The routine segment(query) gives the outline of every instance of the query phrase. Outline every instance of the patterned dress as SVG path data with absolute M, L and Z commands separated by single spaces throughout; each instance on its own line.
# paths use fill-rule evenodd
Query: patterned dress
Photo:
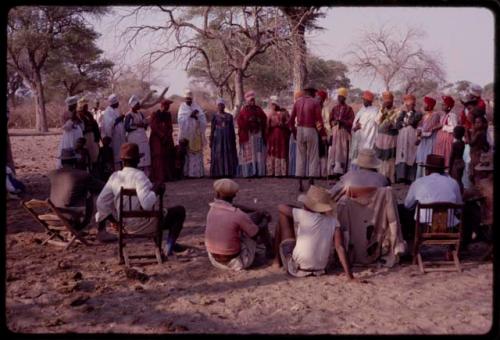
M 443 156 L 445 159 L 446 166 L 449 166 L 449 161 L 454 137 L 453 136 L 453 130 L 457 124 L 457 118 L 454 112 L 444 113 L 441 122 L 442 128 L 437 132 L 436 141 L 434 145 L 433 153 Z
M 351 139 L 351 131 L 354 118 L 354 113 L 351 107 L 345 104 L 338 104 L 332 108 L 329 120 L 332 127 L 332 144 L 329 150 L 327 166 L 328 172 L 329 175 L 338 174 L 343 174 L 347 172 L 349 151 Z M 339 124 L 333 125 L 333 121 L 339 121 Z
M 211 151 L 210 174 L 213 177 L 232 177 L 236 175 L 238 163 L 236 144 L 236 140 L 235 129 L 232 115 L 225 112 L 223 114 L 219 113 L 214 114 L 212 119 L 210 139 Z
M 261 176 L 265 176 L 266 172 L 266 159 L 267 151 L 265 139 L 266 135 L 267 117 L 263 110 L 258 105 L 245 105 L 242 109 L 237 119 L 239 142 L 239 155 L 238 176 L 246 177 Z
M 396 146 L 398 130 L 396 127 L 396 122 L 400 112 L 397 108 L 393 107 L 391 109 L 383 108 L 380 109 L 376 119 L 378 126 L 378 131 L 375 143 L 375 149 L 377 156 L 382 162 L 379 172 L 383 175 L 390 179 L 391 183 L 395 183 L 395 168 Z
M 419 146 L 418 144 L 416 159 L 417 164 L 424 164 L 426 160 L 427 155 L 431 154 L 433 150 L 438 128 L 439 128 L 440 124 L 440 114 L 437 112 L 426 112 L 422 119 L 420 128 L 421 132 L 421 140 Z M 424 168 L 420 166 L 417 169 L 417 178 L 424 176 Z
M 283 117 L 281 112 L 271 112 L 269 117 L 268 124 L 269 128 L 267 138 L 267 149 L 268 153 L 267 158 L 267 176 L 286 176 L 287 174 L 290 129 L 285 124 L 288 117 Z

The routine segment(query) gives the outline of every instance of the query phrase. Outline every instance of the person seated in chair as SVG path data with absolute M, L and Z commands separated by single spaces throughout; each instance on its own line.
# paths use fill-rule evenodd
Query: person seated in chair
M 120 209 L 120 192 L 122 187 L 128 189 L 135 189 L 137 193 L 137 198 L 132 199 L 132 210 L 152 210 L 157 202 L 157 195 L 164 195 L 165 187 L 163 183 L 158 183 L 153 185 L 147 176 L 142 170 L 138 169 L 138 165 L 142 156 L 139 152 L 139 148 L 137 144 L 133 143 L 124 143 L 121 147 L 120 152 L 120 156 L 123 166 L 122 170 L 117 171 L 112 174 L 99 195 L 96 203 L 97 207 L 96 220 L 102 228 L 109 221 L 117 226 L 119 217 L 118 213 Z M 174 252 L 180 252 L 186 249 L 182 246 L 175 243 L 180 234 L 186 215 L 184 206 L 175 206 L 167 209 L 164 212 L 163 224 L 162 228 L 169 231 L 168 235 L 165 240 L 164 251 L 167 256 L 172 256 Z M 125 229 L 128 233 L 145 233 L 154 231 L 156 227 L 157 223 L 156 219 L 142 218 L 129 218 L 124 221 Z M 123 208 L 128 209 L 128 204 Z
M 216 194 L 214 202 L 210 203 L 210 209 L 207 215 L 207 220 L 205 234 L 205 242 L 207 249 L 209 259 L 213 266 L 220 269 L 228 269 L 238 271 L 250 267 L 254 261 L 256 251 L 257 243 L 263 243 L 266 248 L 266 253 L 267 257 L 272 257 L 272 243 L 268 228 L 268 224 L 271 219 L 270 214 L 264 211 L 257 211 L 233 203 L 239 188 L 238 184 L 232 180 L 228 179 L 221 179 L 214 182 L 214 189 Z
M 362 149 L 358 151 L 358 157 L 351 163 L 358 167 L 358 169 L 349 171 L 344 175 L 340 179 L 329 191 L 332 197 L 338 200 L 344 193 L 346 188 L 351 187 L 376 187 L 374 188 L 389 186 L 390 182 L 388 178 L 378 172 L 381 162 L 376 156 L 375 151 L 370 149 Z
M 343 235 L 339 224 L 335 216 L 331 213 L 334 209 L 334 203 L 330 198 L 327 190 L 311 184 L 306 195 L 299 195 L 298 200 L 304 204 L 303 210 L 289 205 L 280 204 L 278 208 L 280 216 L 275 236 L 275 254 L 274 266 L 283 265 L 286 272 L 294 277 L 316 276 L 325 274 L 332 245 L 334 245 L 348 280 L 354 280 L 346 254 Z M 298 224 L 296 229 L 294 223 Z
M 416 207 L 417 201 L 422 204 L 427 204 L 439 202 L 447 202 L 457 204 L 463 203 L 459 185 L 457 181 L 445 174 L 445 160 L 443 156 L 433 154 L 429 154 L 426 159 L 426 163 L 420 166 L 425 167 L 426 175 L 417 179 L 411 184 L 404 202 L 404 206 L 398 206 L 399 215 L 401 219 L 403 228 L 403 234 L 409 239 L 413 237 L 415 225 L 413 215 L 416 220 L 416 211 L 414 212 Z M 430 223 L 431 216 L 423 209 L 421 209 L 420 223 Z M 459 221 L 455 218 L 452 224 L 456 225 Z
M 62 149 L 60 157 L 62 168 L 51 171 L 48 176 L 50 181 L 50 199 L 55 206 L 61 210 L 62 215 L 66 217 L 72 222 L 75 229 L 80 230 L 89 224 L 93 213 L 94 204 L 92 195 L 98 195 L 104 185 L 104 183 L 90 175 L 87 171 L 81 170 L 76 168 L 77 156 L 74 149 L 71 148 L 67 149 Z M 97 241 L 106 242 L 116 241 L 117 237 L 105 231 L 105 226 L 98 226 Z

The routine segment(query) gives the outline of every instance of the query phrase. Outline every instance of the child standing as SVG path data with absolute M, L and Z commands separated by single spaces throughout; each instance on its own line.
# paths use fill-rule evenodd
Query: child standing
M 113 150 L 111 146 L 111 137 L 107 136 L 102 139 L 103 146 L 99 149 L 98 161 L 98 165 L 99 169 L 98 176 L 102 181 L 107 181 L 111 175 L 114 171 L 114 163 Z
M 473 128 L 471 130 L 471 134 L 469 142 L 470 148 L 470 157 L 471 159 L 469 167 L 469 178 L 472 183 L 475 183 L 475 166 L 479 164 L 480 160 L 481 153 L 488 152 L 490 147 L 487 138 L 487 119 L 483 116 L 475 116 Z
M 76 167 L 77 169 L 84 170 L 90 172 L 91 168 L 91 160 L 89 152 L 85 146 L 86 142 L 86 138 L 82 137 L 81 137 L 77 139 L 75 146 L 75 152 L 77 156 L 77 160 Z
M 451 150 L 449 162 L 449 173 L 451 177 L 455 179 L 458 183 L 462 194 L 463 194 L 464 188 L 462 180 L 463 173 L 465 168 L 465 163 L 463 157 L 465 146 L 463 139 L 465 132 L 465 128 L 462 126 L 456 126 L 453 130 L 453 135 L 454 139 Z

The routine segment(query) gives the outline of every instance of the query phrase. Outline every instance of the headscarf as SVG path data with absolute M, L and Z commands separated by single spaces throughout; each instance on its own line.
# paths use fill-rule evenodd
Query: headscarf
M 362 97 L 362 98 L 371 102 L 374 98 L 374 94 L 371 92 L 367 90 L 363 92 Z
M 135 95 L 132 95 L 129 100 L 128 103 L 131 108 L 135 107 L 136 105 L 140 103 L 140 102 L 139 98 Z
M 118 103 L 119 102 L 118 97 L 116 94 L 112 94 L 108 97 L 108 101 L 109 105 L 113 105 Z
M 272 104 L 279 105 L 278 102 L 278 96 L 274 95 L 270 97 L 270 103 Z
M 78 96 L 71 96 L 66 98 L 65 102 L 67 106 L 71 106 L 75 104 L 77 104 L 78 100 Z
M 442 96 L 442 99 L 446 106 L 450 108 L 452 108 L 453 107 L 455 102 L 454 103 L 454 99 L 450 96 Z
M 252 90 L 245 92 L 245 100 L 248 101 L 252 99 L 255 99 L 255 92 Z
M 414 103 L 415 103 L 416 99 L 416 97 L 412 94 L 407 94 L 403 97 L 403 101 L 405 102 L 410 101 Z
M 218 98 L 216 101 L 216 105 L 223 104 L 225 105 L 225 100 L 222 98 Z
M 393 101 L 394 97 L 392 93 L 393 92 L 387 91 L 386 91 L 382 93 L 382 97 L 383 101 Z
M 323 90 L 318 90 L 316 94 L 324 101 L 328 96 L 327 92 Z
M 431 109 L 429 110 L 433 110 L 436 103 L 436 101 L 435 99 L 431 97 L 425 96 L 424 99 L 424 103 Z
M 347 88 L 343 87 L 342 87 L 338 89 L 337 90 L 337 95 L 343 96 L 343 97 L 347 98 L 348 92 Z

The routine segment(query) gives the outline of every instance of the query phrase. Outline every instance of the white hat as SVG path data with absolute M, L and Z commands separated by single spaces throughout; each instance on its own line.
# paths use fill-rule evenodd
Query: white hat
M 216 101 L 216 103 L 217 105 L 222 104 L 226 105 L 225 104 L 225 100 L 222 98 L 218 98 Z
M 479 85 L 475 84 L 471 84 L 469 89 L 469 93 L 474 96 L 476 97 L 480 97 L 482 93 L 482 87 Z
M 222 196 L 224 197 L 228 197 L 233 196 L 237 193 L 239 189 L 239 185 L 234 181 L 230 179 L 224 178 L 222 179 L 216 180 L 213 184 L 214 190 Z
M 77 104 L 78 100 L 78 96 L 72 96 L 67 98 L 66 97 L 65 103 L 69 106 Z
M 140 102 L 139 98 L 135 95 L 132 95 L 129 100 L 128 102 L 129 106 L 133 108 L 134 107 L 138 104 L 140 103 Z
M 325 189 L 319 186 L 311 185 L 308 190 L 306 194 L 300 194 L 297 200 L 301 202 L 311 210 L 319 213 L 331 211 L 336 210 L 336 206 L 333 200 L 331 200 L 329 192 Z
M 270 103 L 273 104 L 279 105 L 278 102 L 278 96 L 274 95 L 270 97 Z
M 109 105 L 113 105 L 118 103 L 119 102 L 118 97 L 116 94 L 111 94 L 108 98 Z
M 192 98 L 193 95 L 191 90 L 187 88 L 184 91 L 184 97 L 188 98 Z

